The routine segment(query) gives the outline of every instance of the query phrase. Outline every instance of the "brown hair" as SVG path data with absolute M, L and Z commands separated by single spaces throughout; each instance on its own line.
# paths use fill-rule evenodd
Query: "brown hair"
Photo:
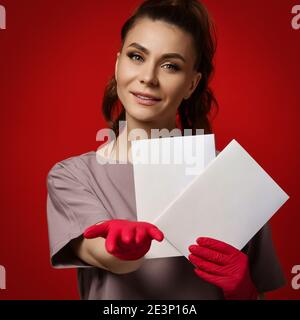
M 218 104 L 212 91 L 209 87 L 209 82 L 214 70 L 213 60 L 216 49 L 216 36 L 214 24 L 205 6 L 196 0 L 146 0 L 136 9 L 128 20 L 124 24 L 121 30 L 121 43 L 123 47 L 127 33 L 132 29 L 138 19 L 146 17 L 154 20 L 160 20 L 179 27 L 193 36 L 197 58 L 194 67 L 194 69 L 201 73 L 202 77 L 192 95 L 187 99 L 182 101 L 178 109 L 177 116 L 178 126 L 182 129 L 192 129 L 192 134 L 196 134 L 196 129 L 204 129 L 204 133 L 212 133 L 211 123 L 209 119 L 209 115 L 213 105 L 218 109 Z M 118 122 L 125 119 L 125 110 L 118 99 L 117 90 L 117 83 L 114 75 L 109 81 L 105 89 L 103 98 L 102 109 L 103 114 L 110 127 L 115 132 L 116 138 L 119 134 Z

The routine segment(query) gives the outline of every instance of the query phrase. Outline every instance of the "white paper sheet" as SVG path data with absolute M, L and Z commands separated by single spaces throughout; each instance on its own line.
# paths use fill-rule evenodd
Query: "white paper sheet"
M 215 149 L 214 134 L 205 135 L 183 136 L 132 141 L 131 151 L 134 174 L 135 192 L 138 221 L 142 221 L 153 222 L 179 193 L 200 174 L 208 163 L 215 158 Z M 152 241 L 151 248 L 145 258 L 154 258 L 176 256 L 183 255 L 171 245 L 166 239 L 162 242 Z
M 190 253 L 188 249 L 189 245 L 196 243 L 196 239 L 201 236 L 214 238 L 225 242 L 239 249 L 243 248 L 246 244 L 273 215 L 288 199 L 289 197 L 276 183 L 236 141 L 232 140 L 230 144 L 219 154 L 193 182 L 175 198 L 154 223 L 164 232 L 165 236 L 186 258 Z

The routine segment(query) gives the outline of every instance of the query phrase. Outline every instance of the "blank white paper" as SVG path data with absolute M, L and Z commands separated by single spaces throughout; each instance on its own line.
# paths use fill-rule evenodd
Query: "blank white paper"
M 205 169 L 202 173 L 177 196 L 154 222 L 164 233 L 166 238 L 187 258 L 190 252 L 188 248 L 191 244 L 195 244 L 198 237 L 211 237 L 225 242 L 239 249 L 243 248 L 247 243 L 288 199 L 289 197 L 279 186 L 247 152 L 241 147 L 237 141 L 233 140 L 227 146 Z
M 200 174 L 209 162 L 215 158 L 215 149 L 214 134 L 207 135 L 181 136 L 151 139 L 137 140 L 132 141 L 131 149 L 134 177 L 136 203 L 137 215 L 138 221 L 146 221 L 152 223 L 174 199 L 178 194 Z M 146 255 L 146 258 L 154 258 L 176 256 L 183 256 L 180 252 L 165 239 L 160 243 L 154 240 L 149 251 Z

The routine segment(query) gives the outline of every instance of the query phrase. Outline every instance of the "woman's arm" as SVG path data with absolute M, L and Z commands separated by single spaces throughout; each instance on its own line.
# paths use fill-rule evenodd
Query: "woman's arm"
M 144 260 L 143 257 L 137 260 L 121 260 L 107 252 L 105 245 L 105 238 L 99 237 L 92 239 L 87 239 L 82 236 L 79 237 L 71 241 L 71 246 L 75 254 L 83 261 L 90 265 L 118 274 L 124 274 L 132 272 L 137 270 L 142 264 Z

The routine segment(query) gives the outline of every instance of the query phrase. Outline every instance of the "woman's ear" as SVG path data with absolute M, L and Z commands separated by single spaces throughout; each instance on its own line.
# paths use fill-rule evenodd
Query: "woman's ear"
M 120 52 L 118 52 L 117 55 L 117 57 L 115 65 L 115 78 L 117 81 L 117 71 L 119 59 Z
M 202 77 L 202 74 L 199 72 L 195 72 L 194 76 L 193 77 L 191 85 L 188 92 L 184 98 L 185 99 L 189 99 L 189 98 L 192 94 L 198 85 Z

